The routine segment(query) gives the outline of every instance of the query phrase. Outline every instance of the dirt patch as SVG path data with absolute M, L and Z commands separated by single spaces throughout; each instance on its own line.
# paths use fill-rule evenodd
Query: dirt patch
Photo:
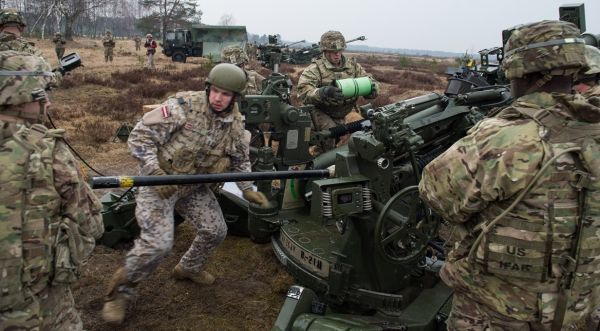
M 194 231 L 191 225 L 183 223 L 177 228 L 174 248 L 148 280 L 137 287 L 137 300 L 129 309 L 127 320 L 122 326 L 117 327 L 104 323 L 100 315 L 107 283 L 111 276 L 123 263 L 126 252 L 132 244 L 124 244 L 115 249 L 98 246 L 83 271 L 83 276 L 74 289 L 76 304 L 82 314 L 85 330 L 266 330 L 271 328 L 283 303 L 285 293 L 293 281 L 276 259 L 269 244 L 258 245 L 245 238 L 228 236 L 207 264 L 207 270 L 217 277 L 215 284 L 202 287 L 186 281 L 175 281 L 171 276 L 171 271 L 193 240 Z M 77 51 L 82 58 L 85 67 L 79 68 L 65 79 L 65 85 L 52 93 L 53 115 L 56 126 L 67 129 L 67 140 L 92 166 L 105 175 L 132 175 L 137 173 L 137 163 L 130 155 L 125 144 L 115 139 L 115 129 L 123 123 L 132 125 L 142 116 L 141 105 L 159 103 L 168 95 L 182 89 L 203 89 L 203 82 L 211 64 L 206 59 L 190 58 L 186 64 L 175 63 L 161 54 L 157 54 L 155 62 L 159 71 L 149 72 L 142 70 L 145 60 L 144 51 L 136 52 L 132 40 L 118 40 L 113 63 L 105 64 L 100 39 L 77 39 L 66 44 L 66 53 Z M 351 54 L 382 80 L 382 93 L 376 100 L 360 100 L 380 106 L 435 90 L 443 91 L 444 79 L 433 70 L 433 60 L 421 61 L 415 60 L 409 61 L 395 56 Z M 53 66 L 57 64 L 53 46 L 48 40 L 34 40 Z M 280 68 L 296 83 L 305 66 L 284 64 Z M 266 77 L 270 72 L 253 62 L 252 66 Z M 414 68 L 414 74 L 406 74 L 411 63 L 421 65 Z M 98 196 L 107 190 L 98 190 Z M 296 106 L 299 101 L 293 97 Z

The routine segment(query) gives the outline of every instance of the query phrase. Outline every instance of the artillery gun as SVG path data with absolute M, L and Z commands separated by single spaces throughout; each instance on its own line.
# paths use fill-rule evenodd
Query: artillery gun
M 312 46 L 302 48 L 291 53 L 284 62 L 287 62 L 291 64 L 309 64 L 315 58 L 319 56 L 321 52 L 319 43 L 310 45 Z M 366 40 L 365 36 L 361 36 L 356 38 L 352 39 L 346 41 L 346 43 L 350 43 L 356 41 L 362 41 Z
M 258 48 L 259 52 L 258 57 L 259 62 L 265 67 L 270 69 L 274 71 L 274 72 L 278 72 L 278 65 L 283 62 L 288 62 L 289 53 L 283 52 L 284 49 L 297 44 L 305 42 L 305 40 L 295 42 L 288 44 L 280 44 L 278 41 L 277 35 L 268 35 L 269 43 L 264 45 L 259 45 Z

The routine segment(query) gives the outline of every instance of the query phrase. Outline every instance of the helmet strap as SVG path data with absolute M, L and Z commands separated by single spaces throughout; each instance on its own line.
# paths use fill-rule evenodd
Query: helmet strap
M 549 73 L 545 73 L 542 77 L 535 82 L 525 93 L 525 94 L 529 94 L 534 92 L 538 90 L 547 83 L 551 80 L 552 80 L 553 76 Z

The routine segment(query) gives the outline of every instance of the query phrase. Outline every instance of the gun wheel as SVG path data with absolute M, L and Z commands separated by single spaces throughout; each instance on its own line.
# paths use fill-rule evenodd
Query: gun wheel
M 380 213 L 375 226 L 374 234 L 375 238 L 374 242 L 377 249 L 385 259 L 393 263 L 405 263 L 420 257 L 427 247 L 427 243 L 435 237 L 439 223 L 431 211 L 423 202 L 419 197 L 418 186 L 414 185 L 403 189 L 394 195 L 384 206 Z

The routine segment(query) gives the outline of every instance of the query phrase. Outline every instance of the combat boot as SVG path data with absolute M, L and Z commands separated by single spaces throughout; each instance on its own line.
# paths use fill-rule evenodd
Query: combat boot
M 106 322 L 118 324 L 124 322 L 127 305 L 130 298 L 130 294 L 118 291 L 121 285 L 129 285 L 125 268 L 121 267 L 113 276 L 109 284 L 108 291 L 103 308 L 102 313 L 103 318 Z
M 215 277 L 209 273 L 205 271 L 201 271 L 197 273 L 194 273 L 184 270 L 179 263 L 173 270 L 173 277 L 178 280 L 188 279 L 198 284 L 205 285 L 210 285 L 214 283 Z

